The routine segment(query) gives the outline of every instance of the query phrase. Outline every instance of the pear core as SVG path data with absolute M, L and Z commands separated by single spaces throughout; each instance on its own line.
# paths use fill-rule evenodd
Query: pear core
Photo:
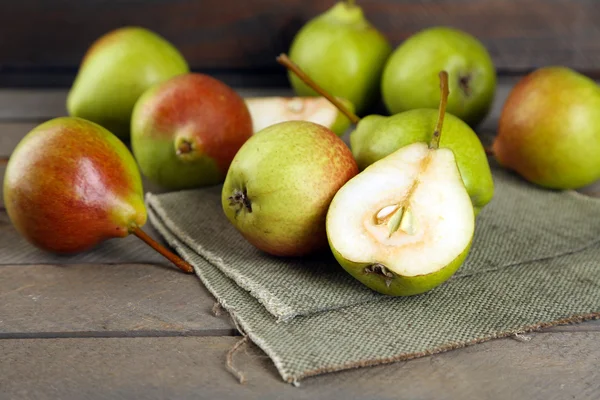
M 444 148 L 433 149 L 424 143 L 416 143 L 400 149 L 387 157 L 373 164 L 351 180 L 337 193 L 331 204 L 327 219 L 328 236 L 332 248 L 342 257 L 350 262 L 365 265 L 363 273 L 378 273 L 392 280 L 392 273 L 408 277 L 431 274 L 449 265 L 469 247 L 474 233 L 474 211 L 468 194 L 462 180 L 452 151 Z

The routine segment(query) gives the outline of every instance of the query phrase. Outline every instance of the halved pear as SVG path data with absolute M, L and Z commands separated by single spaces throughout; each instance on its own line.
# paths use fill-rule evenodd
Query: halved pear
M 371 165 L 341 188 L 332 201 L 327 216 L 327 234 L 333 254 L 345 270 L 368 287 L 384 294 L 401 296 L 419 294 L 438 286 L 454 274 L 467 256 L 474 233 L 475 217 L 471 201 L 460 175 L 453 152 L 446 148 L 432 148 L 425 143 L 415 143 L 399 150 Z
M 333 131 L 336 135 L 341 136 L 347 131 L 351 124 L 349 119 L 339 111 L 337 107 L 324 97 L 256 97 L 252 98 L 246 98 L 246 104 L 252 117 L 254 133 L 258 132 L 267 127 L 281 122 L 292 121 L 307 121 L 316 123 L 326 127 Z M 353 111 L 355 107 L 347 100 L 339 98 L 343 105 Z
M 346 271 L 370 288 L 388 295 L 406 296 L 423 293 L 441 284 L 453 275 L 468 255 L 475 229 L 475 211 L 457 165 L 454 153 L 450 148 L 439 148 L 448 96 L 448 75 L 445 70 L 439 73 L 441 93 L 438 121 L 429 143 L 417 142 L 404 147 L 374 163 L 345 184 L 336 194 L 330 205 L 326 221 L 327 235 L 333 254 Z

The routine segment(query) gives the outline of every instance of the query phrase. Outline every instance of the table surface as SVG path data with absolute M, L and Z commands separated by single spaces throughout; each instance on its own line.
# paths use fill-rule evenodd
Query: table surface
M 252 343 L 235 354 L 235 365 L 247 376 L 247 384 L 240 385 L 225 367 L 226 354 L 240 338 L 226 314 L 216 315 L 212 312 L 215 301 L 195 276 L 184 274 L 164 265 L 137 264 L 59 265 L 10 265 L 2 260 L 2 235 L 13 229 L 2 204 L 0 214 L 0 399 L 103 399 L 138 398 L 149 399 L 180 398 L 311 399 L 315 398 L 428 399 L 499 399 L 518 398 L 541 399 L 597 399 L 600 392 L 600 321 L 550 328 L 521 337 L 500 339 L 440 354 L 378 367 L 358 369 L 311 378 L 294 387 L 282 381 L 269 358 Z M 66 90 L 5 90 L 0 90 L 0 157 L 8 157 L 20 139 L 37 124 L 55 116 L 65 115 Z M 491 115 L 478 131 L 486 141 L 493 135 L 501 106 L 515 79 L 502 79 Z M 244 96 L 290 94 L 286 91 L 240 90 Z M 587 194 L 599 197 L 599 184 L 581 190 Z

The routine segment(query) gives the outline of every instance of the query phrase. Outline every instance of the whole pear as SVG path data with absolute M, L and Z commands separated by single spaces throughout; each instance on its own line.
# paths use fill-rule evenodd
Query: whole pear
M 9 218 L 19 233 L 37 248 L 56 253 L 75 253 L 87 250 L 107 239 L 124 237 L 134 233 L 186 272 L 192 272 L 192 267 L 147 236 L 140 228 L 145 224 L 147 217 L 140 174 L 133 157 L 124 144 L 114 135 L 99 125 L 83 119 L 72 117 L 63 117 L 50 120 L 36 127 L 23 138 L 10 157 L 4 177 L 4 202 Z
M 494 97 L 496 86 L 496 74 L 494 65 L 488 52 L 481 42 L 466 32 L 446 27 L 433 27 L 421 31 L 411 36 L 398 47 L 389 58 L 385 66 L 381 82 L 381 88 L 385 105 L 391 114 L 395 114 L 412 109 L 425 108 L 435 109 L 438 102 L 438 71 L 444 70 L 448 71 L 450 96 L 448 100 L 448 112 L 461 119 L 472 126 L 476 126 L 488 114 Z
M 257 133 L 245 143 L 236 155 L 227 174 L 222 193 L 222 204 L 226 217 L 248 241 L 260 250 L 276 256 L 301 256 L 327 248 L 325 220 L 330 201 L 340 187 L 357 173 L 358 169 L 349 149 L 341 139 L 328 129 L 320 125 L 305 121 L 289 121 L 273 125 Z
M 335 96 L 347 99 L 356 107 L 357 113 L 361 114 L 379 98 L 379 83 L 385 62 L 391 52 L 391 46 L 387 40 L 365 17 L 361 8 L 351 2 L 338 2 L 331 8 L 304 25 L 295 37 L 289 51 L 290 58 L 304 70 L 321 86 Z M 291 73 L 289 79 L 298 96 L 317 96 L 315 92 Z
M 499 122 L 498 134 L 493 145 L 493 153 L 500 164 L 518 173 L 529 181 L 543 187 L 554 189 L 577 189 L 592 183 L 600 178 L 600 89 L 594 81 L 566 67 L 552 66 L 538 69 L 521 79 L 510 93 L 504 105 Z
M 350 135 L 351 148 L 360 170 L 364 169 L 401 148 L 414 143 L 426 142 L 434 129 L 438 116 L 436 109 L 414 109 L 391 116 L 370 115 L 361 119 L 356 128 Z M 490 202 L 494 194 L 494 184 L 487 156 L 481 142 L 475 132 L 464 122 L 451 114 L 446 113 L 444 125 L 444 134 L 441 139 L 438 147 L 452 150 L 461 176 L 477 215 L 484 206 Z
M 134 105 L 143 92 L 153 85 L 175 76 L 190 71 L 186 61 L 176 48 L 161 36 L 144 28 L 138 27 L 124 27 L 108 33 L 96 40 L 85 54 L 77 75 L 67 99 L 67 109 L 70 116 L 79 117 L 98 123 L 124 140 L 129 137 L 130 119 Z
M 246 140 L 253 134 L 252 119 L 244 100 L 231 88 L 222 82 L 207 75 L 194 73 L 177 76 L 154 86 L 143 94 L 135 105 L 131 127 L 131 142 L 133 152 L 143 174 L 150 180 L 163 187 L 174 190 L 185 189 L 222 183 L 233 157 Z

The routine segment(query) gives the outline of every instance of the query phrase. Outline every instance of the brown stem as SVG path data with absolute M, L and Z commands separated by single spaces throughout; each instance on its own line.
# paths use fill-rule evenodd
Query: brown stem
M 193 273 L 194 271 L 192 266 L 178 256 L 173 253 L 157 242 L 153 239 L 146 233 L 137 226 L 132 228 L 131 233 L 132 233 L 143 241 L 174 264 L 183 271 L 187 273 Z
M 437 124 L 429 147 L 433 149 L 439 148 L 439 144 L 441 136 L 448 98 L 449 94 L 448 81 L 448 74 L 446 71 L 442 71 L 439 73 L 440 83 L 441 95 L 439 107 L 439 112 Z
M 349 110 L 336 98 L 322 88 L 307 75 L 299 66 L 292 62 L 286 54 L 282 52 L 276 59 L 278 63 L 284 66 L 291 71 L 308 86 L 328 100 L 354 124 L 358 124 L 360 118 L 355 114 Z
M 6 165 L 8 164 L 9 160 L 9 158 L 0 158 L 0 164 L 1 166 Z

